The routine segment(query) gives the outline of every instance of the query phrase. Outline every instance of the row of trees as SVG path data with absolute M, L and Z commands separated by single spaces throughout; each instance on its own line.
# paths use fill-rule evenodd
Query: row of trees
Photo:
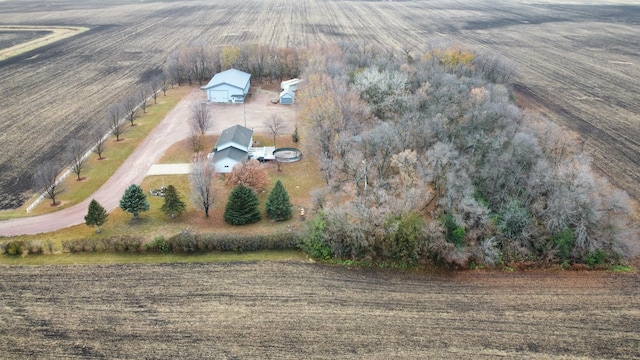
M 234 225 L 243 225 L 257 222 L 261 220 L 261 214 L 259 208 L 259 201 L 254 188 L 263 189 L 266 185 L 263 174 L 264 170 L 256 168 L 254 163 L 247 166 L 238 165 L 234 169 L 238 175 L 228 183 L 234 186 L 225 208 L 224 218 L 227 223 Z M 209 210 L 213 203 L 214 197 L 212 184 L 213 174 L 207 161 L 197 160 L 193 162 L 193 170 L 190 175 L 191 197 L 193 204 L 205 212 L 205 216 L 209 217 Z M 273 221 L 284 221 L 290 219 L 292 214 L 292 205 L 287 192 L 282 183 L 278 180 L 269 194 L 265 206 L 266 215 Z M 134 219 L 138 218 L 140 213 L 149 210 L 150 206 L 146 195 L 140 186 L 133 184 L 126 189 L 119 202 L 120 209 L 132 214 Z M 172 218 L 179 216 L 185 211 L 186 205 L 182 200 L 178 191 L 173 185 L 169 185 L 164 192 L 164 200 L 161 210 L 164 214 Z M 97 233 L 101 232 L 100 227 L 107 221 L 108 213 L 94 198 L 90 203 L 85 220 L 86 225 L 97 227 Z
M 169 54 L 164 66 L 164 73 L 169 83 L 179 85 L 197 83 L 201 85 L 209 81 L 214 74 L 226 69 L 233 68 L 250 73 L 261 82 L 266 78 L 270 82 L 276 80 L 280 81 L 298 76 L 300 72 L 301 56 L 298 49 L 290 47 L 284 48 L 279 48 L 256 44 L 246 44 L 237 46 L 233 45 L 216 46 L 194 46 L 178 49 Z
M 493 265 L 510 261 L 581 262 L 598 252 L 605 253 L 607 261 L 613 261 L 625 253 L 625 240 L 634 238 L 637 230 L 631 218 L 632 210 L 628 197 L 593 172 L 574 135 L 536 114 L 523 113 L 511 101 L 510 83 L 515 77 L 514 66 L 494 55 L 456 48 L 433 49 L 419 57 L 385 55 L 362 58 L 337 46 L 328 46 L 309 60 L 304 72 L 305 84 L 297 93 L 301 119 L 312 127 L 310 133 L 327 187 L 314 193 L 319 214 L 312 223 L 304 247 L 318 256 L 336 256 L 342 258 L 391 260 L 407 264 L 428 260 L 465 267 L 472 262 Z
M 151 98 L 157 104 L 157 96 L 161 91 L 166 95 L 168 83 L 162 74 L 139 86 L 136 90 L 125 96 L 120 102 L 109 105 L 105 111 L 104 123 L 98 123 L 93 126 L 88 139 L 73 138 L 67 144 L 64 149 L 63 161 L 48 161 L 41 164 L 35 171 L 32 178 L 32 187 L 36 191 L 44 194 L 46 198 L 51 199 L 54 207 L 57 203 L 56 198 L 67 189 L 62 186 L 60 176 L 64 169 L 68 167 L 76 176 L 78 181 L 82 180 L 81 173 L 86 170 L 87 151 L 88 147 L 101 161 L 106 150 L 107 133 L 116 137 L 116 142 L 122 141 L 122 136 L 128 129 L 126 122 L 128 121 L 131 126 L 135 126 L 135 121 L 138 117 L 140 111 L 146 113 L 147 103 Z

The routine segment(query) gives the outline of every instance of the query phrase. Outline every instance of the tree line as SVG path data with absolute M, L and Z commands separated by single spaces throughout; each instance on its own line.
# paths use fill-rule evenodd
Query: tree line
M 300 119 L 312 127 L 309 133 L 327 186 L 314 192 L 317 215 L 310 223 L 302 247 L 316 257 L 384 261 L 407 265 L 426 261 L 460 267 L 480 264 L 492 266 L 512 262 L 558 263 L 563 264 L 621 261 L 628 240 L 636 238 L 638 230 L 632 219 L 632 206 L 629 197 L 593 171 L 577 136 L 538 114 L 524 112 L 515 105 L 511 86 L 517 75 L 514 64 L 495 55 L 457 47 L 434 48 L 416 56 L 407 52 L 399 54 L 358 46 L 333 45 L 319 48 L 315 56 L 308 56 L 302 74 L 305 82 L 297 92 Z
M 268 79 L 269 83 L 299 76 L 302 56 L 299 49 L 292 47 L 280 48 L 257 44 L 243 44 L 241 45 L 226 45 L 222 46 L 214 45 L 190 46 L 174 50 L 167 58 L 163 68 L 164 74 L 169 83 L 180 86 L 184 84 L 192 85 L 196 83 L 200 85 L 206 84 L 214 74 L 230 68 L 234 68 L 252 74 L 253 78 L 261 82 Z
M 135 120 L 140 116 L 140 112 L 145 113 L 148 105 L 148 101 L 153 100 L 156 105 L 157 97 L 161 91 L 165 96 L 169 85 L 164 75 L 158 75 L 140 85 L 134 90 L 122 98 L 119 102 L 111 104 L 105 109 L 103 121 L 96 122 L 90 131 L 88 138 L 71 138 L 64 148 L 64 154 L 61 161 L 47 161 L 40 164 L 34 171 L 32 178 L 32 187 L 36 192 L 43 193 L 45 198 L 52 200 L 52 205 L 57 205 L 57 197 L 66 190 L 62 184 L 61 175 L 66 167 L 76 176 L 78 181 L 82 180 L 81 173 L 86 170 L 86 154 L 90 151 L 98 155 L 98 159 L 102 160 L 107 147 L 106 142 L 108 135 L 113 135 L 117 142 L 123 140 L 122 136 L 127 132 L 129 128 L 136 125 Z

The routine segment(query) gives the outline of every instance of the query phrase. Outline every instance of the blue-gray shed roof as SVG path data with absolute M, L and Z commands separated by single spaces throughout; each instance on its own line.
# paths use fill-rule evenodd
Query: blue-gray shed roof
M 243 72 L 239 70 L 231 68 L 225 71 L 215 74 L 214 76 L 207 85 L 202 88 L 205 90 L 218 85 L 223 84 L 227 84 L 236 87 L 240 89 L 245 89 L 247 85 L 250 81 L 251 74 Z
M 240 125 L 236 125 L 226 129 L 222 132 L 215 145 L 214 150 L 227 144 L 232 144 L 230 145 L 236 144 L 249 149 L 251 145 L 253 130 Z
M 221 151 L 215 152 L 213 157 L 214 163 L 226 158 L 234 160 L 238 162 L 245 162 L 248 157 L 248 153 L 233 147 L 229 147 Z

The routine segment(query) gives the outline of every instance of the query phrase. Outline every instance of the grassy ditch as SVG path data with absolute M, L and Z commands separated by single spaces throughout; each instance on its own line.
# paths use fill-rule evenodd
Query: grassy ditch
M 5 255 L 0 257 L 0 264 L 13 266 L 18 265 L 75 265 L 98 264 L 149 264 L 172 263 L 208 263 L 223 262 L 246 261 L 274 261 L 305 260 L 306 256 L 299 251 L 287 250 L 275 251 L 266 250 L 260 251 L 242 253 L 236 252 L 213 252 L 190 254 L 163 254 L 151 253 L 138 254 L 122 253 L 78 253 L 47 254 L 18 257 Z

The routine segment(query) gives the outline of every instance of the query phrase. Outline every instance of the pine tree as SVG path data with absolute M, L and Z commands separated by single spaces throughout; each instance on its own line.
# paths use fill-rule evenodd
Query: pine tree
M 252 189 L 241 184 L 234 188 L 231 193 L 225 209 L 224 216 L 225 223 L 226 222 L 233 225 L 243 225 L 257 222 L 262 218 L 258 207 L 259 203 L 257 196 Z
M 88 212 L 84 219 L 87 226 L 97 226 L 97 232 L 101 233 L 100 226 L 104 224 L 107 220 L 108 214 L 104 208 L 93 198 L 89 205 Z
M 164 202 L 161 209 L 165 214 L 173 218 L 177 215 L 181 215 L 184 211 L 186 207 L 185 203 L 181 199 L 177 190 L 173 185 L 169 185 L 165 190 L 164 198 Z
M 269 195 L 265 205 L 265 209 L 267 214 L 269 218 L 275 221 L 282 221 L 290 219 L 292 215 L 292 205 L 288 194 L 286 190 L 282 184 L 280 180 L 278 180 Z
M 145 194 L 140 186 L 133 184 L 132 183 L 125 191 L 119 203 L 121 209 L 125 211 L 133 214 L 134 219 L 137 218 L 140 212 L 149 210 L 149 204 L 146 198 Z

